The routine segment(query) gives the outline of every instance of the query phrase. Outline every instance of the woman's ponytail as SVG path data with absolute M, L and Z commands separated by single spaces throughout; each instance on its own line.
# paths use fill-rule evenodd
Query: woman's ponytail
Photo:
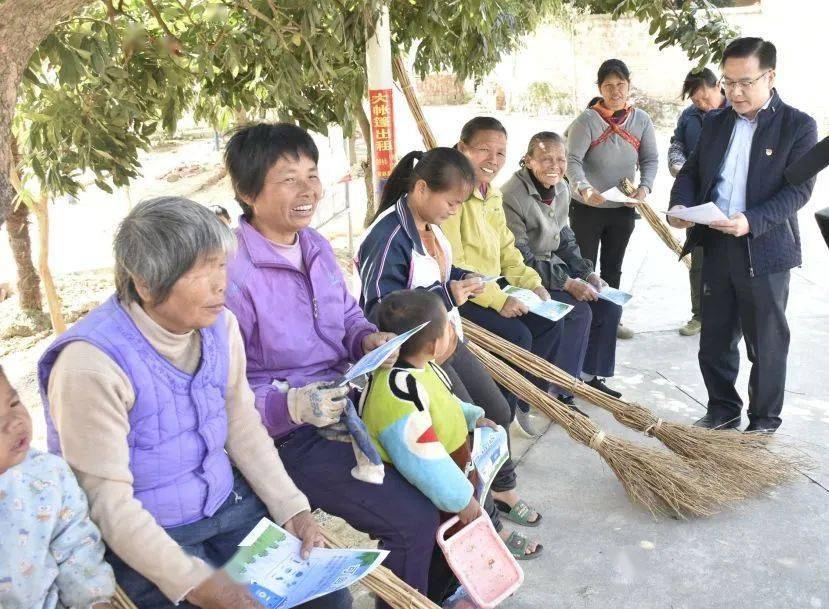
M 409 192 L 415 164 L 423 158 L 424 151 L 411 151 L 399 160 L 385 184 L 383 188 L 376 214 L 373 219 L 374 222 L 385 210 L 394 205 L 405 194 Z

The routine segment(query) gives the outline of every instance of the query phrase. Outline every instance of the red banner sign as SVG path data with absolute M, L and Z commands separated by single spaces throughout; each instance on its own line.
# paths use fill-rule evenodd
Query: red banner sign
M 378 180 L 386 180 L 390 175 L 394 166 L 395 158 L 395 151 L 393 105 L 393 94 L 391 89 L 371 89 L 369 93 L 370 113 L 375 175 Z

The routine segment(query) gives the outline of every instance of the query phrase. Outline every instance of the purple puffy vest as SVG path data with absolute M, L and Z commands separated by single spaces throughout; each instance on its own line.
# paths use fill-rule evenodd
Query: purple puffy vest
M 114 295 L 55 340 L 38 362 L 38 377 L 47 426 L 49 451 L 60 455 L 60 443 L 50 415 L 47 394 L 49 377 L 57 357 L 66 345 L 77 340 L 88 342 L 108 355 L 130 377 L 136 400 L 129 414 L 130 429 L 127 440 L 130 450 L 130 469 L 133 476 L 134 495 L 162 527 L 170 528 L 199 521 L 213 515 L 229 495 L 233 486 L 233 472 L 225 448 L 227 425 L 225 397 L 229 365 L 229 347 L 224 312 L 210 328 L 201 329 L 201 362 L 194 376 L 184 373 L 165 359 L 151 346 Z

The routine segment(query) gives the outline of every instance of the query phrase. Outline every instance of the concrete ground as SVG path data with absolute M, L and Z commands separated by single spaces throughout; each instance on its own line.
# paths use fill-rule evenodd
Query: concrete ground
M 788 316 L 792 331 L 783 425 L 778 433 L 794 440 L 818 462 L 818 468 L 797 482 L 707 519 L 680 521 L 664 518 L 655 519 L 646 510 L 631 503 L 610 469 L 604 465 L 597 453 L 573 442 L 560 427 L 553 425 L 536 442 L 520 441 L 523 457 L 518 471 L 521 494 L 544 514 L 544 525 L 531 531 L 545 546 L 543 557 L 523 564 L 526 580 L 518 594 L 500 606 L 506 609 L 717 609 L 721 608 L 790 609 L 829 607 L 829 379 L 829 307 L 828 253 L 814 225 L 813 209 L 827 205 L 824 188 L 818 189 L 812 203 L 800 216 L 805 242 L 805 266 L 793 271 Z M 617 376 L 609 383 L 624 393 L 625 398 L 648 406 L 664 419 L 690 423 L 705 412 L 706 393 L 697 363 L 698 337 L 681 337 L 676 330 L 690 316 L 687 275 L 644 221 L 639 221 L 625 262 L 623 286 L 636 296 L 625 311 L 624 322 L 637 333 L 633 340 L 618 342 Z M 604 431 L 640 442 L 649 440 L 619 425 L 609 414 L 580 400 L 580 405 Z M 739 384 L 745 402 L 749 368 L 744 349 Z M 535 414 L 536 427 L 544 428 L 544 416 Z

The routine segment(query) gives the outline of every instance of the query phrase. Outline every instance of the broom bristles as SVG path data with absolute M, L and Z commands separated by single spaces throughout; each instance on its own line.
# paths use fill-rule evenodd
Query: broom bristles
M 587 418 L 573 411 L 538 388 L 509 366 L 471 341 L 468 346 L 497 382 L 546 414 L 560 425 L 573 439 L 597 451 L 616 475 L 631 500 L 644 506 L 655 515 L 660 513 L 683 518 L 687 516 L 708 516 L 717 512 L 720 506 L 735 499 L 725 486 L 697 474 L 684 459 L 675 454 L 637 445 L 606 434 L 600 430 Z
M 399 578 L 387 568 L 381 565 L 359 582 L 364 585 L 390 605 L 396 609 L 440 609 L 440 607 Z M 321 525 L 320 530 L 328 547 L 335 548 L 344 548 L 348 547 L 332 532 Z
M 621 424 L 656 438 L 672 451 L 689 460 L 717 484 L 728 489 L 734 499 L 746 498 L 771 487 L 793 480 L 799 476 L 801 470 L 812 466 L 810 459 L 796 453 L 779 438 L 775 438 L 773 445 L 768 436 L 756 434 L 742 434 L 726 430 L 714 430 L 675 423 L 666 422 L 641 405 L 614 398 L 585 384 L 547 361 L 507 341 L 467 320 L 463 320 L 463 330 L 467 337 L 522 369 L 570 390 L 575 394 L 610 412 Z

